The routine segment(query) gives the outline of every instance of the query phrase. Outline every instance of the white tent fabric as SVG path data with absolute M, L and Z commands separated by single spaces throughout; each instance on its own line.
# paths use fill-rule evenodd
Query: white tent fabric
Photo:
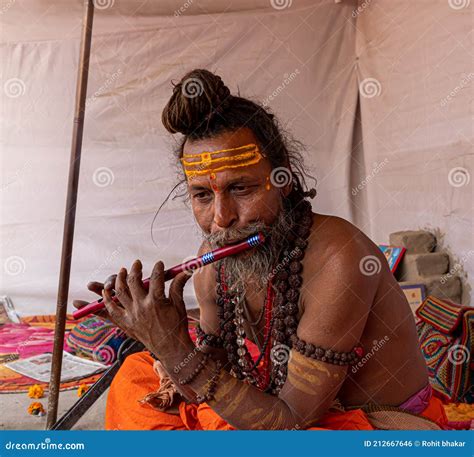
M 93 299 L 84 286 L 90 280 L 101 280 L 140 257 L 148 274 L 158 258 L 170 266 L 194 255 L 201 239 L 190 210 L 179 200 L 170 201 L 157 218 L 153 232 L 157 245 L 152 244 L 150 229 L 155 212 L 177 179 L 172 152 L 176 142 L 161 126 L 161 111 L 171 93 L 171 82 L 197 66 L 219 73 L 232 91 L 264 102 L 276 113 L 284 127 L 307 145 L 306 162 L 318 180 L 318 195 L 312 205 L 317 212 L 337 215 L 353 222 L 377 243 L 387 242 L 390 232 L 406 229 L 429 228 L 444 234 L 444 242 L 461 260 L 472 281 L 474 270 L 472 195 L 473 146 L 472 115 L 472 6 L 468 0 L 377 0 L 364 2 L 324 0 L 167 1 L 97 0 L 92 48 L 69 302 L 74 298 Z M 10 295 L 20 315 L 55 312 L 83 6 L 82 1 L 10 0 L 1 4 L 1 107 L 0 256 L 2 272 L 0 295 Z M 196 306 L 191 286 L 186 289 L 187 306 Z

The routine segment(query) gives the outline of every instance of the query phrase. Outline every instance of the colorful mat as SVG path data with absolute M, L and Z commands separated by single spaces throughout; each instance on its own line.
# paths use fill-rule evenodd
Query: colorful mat
M 35 316 L 27 316 L 21 318 L 21 323 L 23 323 L 31 326 L 35 326 L 52 329 L 54 330 L 55 324 L 55 315 L 41 315 Z M 82 320 L 75 320 L 71 314 L 67 314 L 66 319 L 66 330 L 71 330 L 77 323 Z
M 6 324 L 0 327 L 0 355 L 2 363 L 0 363 L 0 393 L 13 393 L 26 392 L 31 385 L 38 384 L 42 386 L 45 390 L 49 390 L 49 385 L 20 374 L 6 367 L 5 363 L 20 358 L 25 358 L 44 353 L 53 351 L 55 315 L 47 315 L 45 316 L 30 316 L 22 318 L 20 324 Z M 83 379 L 62 383 L 60 387 L 63 390 L 75 389 L 81 384 L 91 385 L 100 378 L 100 373 Z M 68 315 L 66 326 L 66 337 L 70 329 L 78 322 L 72 320 L 72 316 Z M 65 344 L 65 350 L 70 349 Z
M 21 324 L 9 323 L 1 327 L 0 332 L 0 354 L 18 354 L 20 358 L 25 358 L 52 351 L 54 336 L 54 330 L 48 328 L 38 327 L 33 327 L 26 324 Z
M 0 327 L 0 373 L 0 393 L 16 393 L 27 392 L 29 387 L 35 384 L 41 385 L 45 391 L 49 391 L 49 385 L 18 373 L 8 368 L 4 364 L 19 358 L 25 358 L 44 353 L 53 351 L 55 315 L 45 315 L 41 316 L 30 316 L 21 318 L 21 324 L 6 324 Z M 78 388 L 80 384 L 92 385 L 100 378 L 101 374 L 97 374 L 83 379 L 61 383 L 60 390 L 69 390 Z M 199 313 L 190 313 L 189 326 L 190 336 L 195 340 L 195 330 L 199 317 Z M 66 343 L 66 339 L 71 329 L 80 321 L 73 320 L 72 315 L 68 315 L 66 324 L 65 341 L 65 351 L 70 349 Z

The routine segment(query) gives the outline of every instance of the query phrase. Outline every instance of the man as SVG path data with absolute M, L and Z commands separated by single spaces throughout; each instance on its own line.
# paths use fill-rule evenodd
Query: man
M 304 191 L 304 170 L 297 152 L 283 136 L 273 116 L 254 102 L 232 95 L 219 77 L 205 70 L 193 70 L 177 84 L 163 114 L 163 122 L 168 131 L 185 135 L 178 151 L 194 215 L 205 236 L 199 254 L 262 231 L 268 237 L 263 246 L 203 268 L 194 275 L 194 286 L 200 309 L 200 335 L 197 348 L 190 338 L 182 292 L 189 275 L 183 272 L 172 281 L 168 298 L 164 293 L 163 262 L 155 264 L 148 292 L 142 285 L 142 264 L 137 260 L 128 272 L 123 267 L 117 276 L 88 287 L 103 295 L 109 318 L 151 351 L 128 356 L 110 387 L 106 415 L 106 429 L 308 429 L 438 428 L 447 421 L 440 402 L 431 395 L 425 363 L 419 348 L 415 326 L 408 303 L 377 246 L 352 224 L 338 217 L 314 213 L 306 199 L 315 193 Z M 199 95 L 189 94 L 189 83 L 197 84 Z M 119 303 L 111 301 L 112 289 L 118 295 Z M 396 408 L 396 421 L 386 412 Z M 251 341 L 259 348 L 252 351 Z

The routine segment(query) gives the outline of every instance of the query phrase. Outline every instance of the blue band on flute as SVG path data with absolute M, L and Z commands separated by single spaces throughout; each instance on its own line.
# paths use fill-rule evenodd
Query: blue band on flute
M 214 256 L 213 252 L 209 252 L 205 254 L 201 258 L 203 265 L 206 265 L 210 263 L 214 262 Z
M 250 244 L 248 245 L 254 247 L 259 245 L 261 242 L 258 234 L 252 236 L 247 239 L 247 243 Z

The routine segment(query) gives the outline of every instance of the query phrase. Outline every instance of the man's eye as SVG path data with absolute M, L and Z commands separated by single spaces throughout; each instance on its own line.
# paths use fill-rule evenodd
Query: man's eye
M 207 199 L 211 197 L 210 196 L 209 192 L 200 192 L 195 194 L 194 193 L 193 198 L 194 198 L 202 201 Z
M 244 193 L 248 191 L 249 190 L 249 186 L 241 185 L 236 185 L 232 187 L 232 190 L 238 193 Z

